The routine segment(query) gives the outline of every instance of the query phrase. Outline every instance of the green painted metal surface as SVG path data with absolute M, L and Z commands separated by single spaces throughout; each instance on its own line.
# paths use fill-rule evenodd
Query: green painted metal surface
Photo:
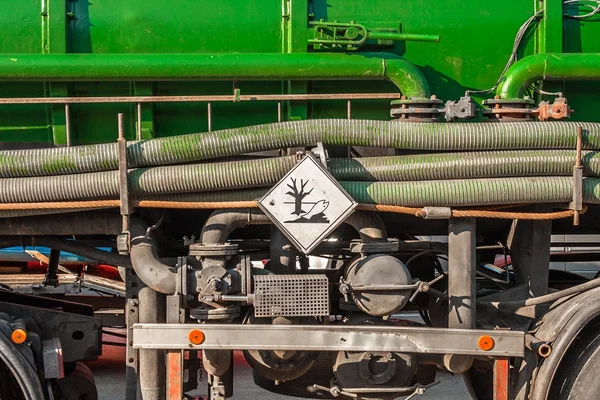
M 395 0 L 224 0 L 216 2 L 192 2 L 185 0 L 120 1 L 46 0 L 19 2 L 0 0 L 0 97 L 180 95 L 232 94 L 234 80 L 241 94 L 398 92 L 398 86 L 410 96 L 419 97 L 424 90 L 388 81 L 357 80 L 361 75 L 370 79 L 406 72 L 406 68 L 394 71 L 394 64 L 381 63 L 376 53 L 387 53 L 386 59 L 401 56 L 418 67 L 427 80 L 433 94 L 444 100 L 456 100 L 467 91 L 493 88 L 509 57 L 517 31 L 524 21 L 541 10 L 541 17 L 527 33 L 519 50 L 519 58 L 538 53 L 600 53 L 600 23 L 597 18 L 576 21 L 563 16 L 583 11 L 572 8 L 565 10 L 560 0 L 484 2 L 477 0 L 415 0 L 399 2 Z M 66 142 L 64 106 L 60 105 L 0 105 L 0 142 L 54 143 L 63 146 Z M 136 139 L 136 104 L 73 104 L 70 109 L 71 139 L 74 144 L 106 142 L 116 139 L 116 112 L 126 113 L 127 139 Z M 142 105 L 142 138 L 160 137 L 207 130 L 207 103 L 160 103 Z M 546 82 L 543 89 L 563 91 L 574 111 L 573 120 L 599 121 L 594 102 L 600 83 L 587 82 L 597 67 L 587 64 L 556 67 L 567 71 L 557 76 L 558 82 Z M 277 121 L 277 102 L 212 103 L 212 129 L 219 129 Z M 356 48 L 315 48 L 313 21 L 329 23 L 357 24 L 373 35 Z M 283 119 L 346 118 L 346 101 L 326 101 L 296 101 L 283 103 Z M 352 118 L 389 119 L 389 100 L 363 100 L 352 103 Z M 328 69 L 313 73 L 320 63 L 309 65 L 316 53 L 328 56 L 328 52 L 353 54 L 330 55 Z M 502 94 L 519 96 L 528 91 L 507 79 Z M 211 56 L 211 69 L 193 61 Z M 279 55 L 290 55 L 289 60 L 305 60 L 303 65 L 288 63 Z M 44 76 L 61 77 L 60 82 L 43 81 Z M 566 82 L 561 77 L 567 74 L 578 79 Z M 356 64 L 339 60 L 368 59 Z M 489 95 L 477 95 L 476 100 L 480 102 Z M 344 36 L 354 37 L 352 30 Z

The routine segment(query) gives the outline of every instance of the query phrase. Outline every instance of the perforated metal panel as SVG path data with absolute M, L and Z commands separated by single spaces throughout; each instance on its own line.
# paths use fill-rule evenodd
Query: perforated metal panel
M 310 274 L 304 275 L 289 275 L 260 275 L 254 276 L 255 289 L 254 310 L 255 317 L 269 317 L 286 316 L 290 317 L 309 316 L 329 316 L 328 280 L 325 275 Z

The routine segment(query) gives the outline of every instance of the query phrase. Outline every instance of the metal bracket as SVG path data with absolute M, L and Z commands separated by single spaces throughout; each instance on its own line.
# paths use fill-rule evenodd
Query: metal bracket
M 573 170 L 573 200 L 569 208 L 574 211 L 573 220 L 573 226 L 579 226 L 580 213 L 583 209 L 583 181 L 582 150 L 582 139 L 583 129 L 580 125 L 577 130 L 576 158 Z
M 439 35 L 417 34 L 410 34 L 400 33 L 398 29 L 382 31 L 376 31 L 368 30 L 365 25 L 353 22 L 330 22 L 322 19 L 318 21 L 310 21 L 309 23 L 313 31 L 313 37 L 307 41 L 315 50 L 321 50 L 338 48 L 342 48 L 348 50 L 357 50 L 366 43 L 369 39 L 378 41 L 377 44 L 381 46 L 393 46 L 395 41 L 414 41 L 439 42 L 440 38 Z
M 471 119 L 477 117 L 479 110 L 477 104 L 471 96 L 465 96 L 461 97 L 459 101 L 447 101 L 445 105 L 445 118 L 447 122 L 453 121 L 457 119 Z
M 118 113 L 118 156 L 119 176 L 120 211 L 123 221 L 123 235 L 126 235 L 126 250 L 123 244 L 124 238 L 121 239 L 121 247 L 118 251 L 126 256 L 129 252 L 130 237 L 129 228 L 129 218 L 131 213 L 130 206 L 130 202 L 128 186 L 128 172 L 127 149 L 127 142 L 124 133 L 124 113 Z
M 558 97 L 552 104 L 548 102 L 543 101 L 539 103 L 539 106 L 537 112 L 539 121 L 546 121 L 550 119 L 559 120 L 569 118 L 572 111 L 567 103 L 567 99 L 562 97 Z
M 323 142 L 317 142 L 317 147 L 312 149 L 311 151 L 318 159 L 325 168 L 328 169 L 328 162 L 329 158 L 328 153 L 324 146 Z
M 334 397 L 344 396 L 346 397 L 358 399 L 363 397 L 361 395 L 391 394 L 398 395 L 408 395 L 407 400 L 412 398 L 417 395 L 423 395 L 427 389 L 440 383 L 440 381 L 436 381 L 426 385 L 417 384 L 409 387 L 387 388 L 342 388 L 338 385 L 332 384 L 330 388 L 321 385 L 315 384 L 309 387 L 308 391 L 313 393 L 319 391 L 329 393 Z

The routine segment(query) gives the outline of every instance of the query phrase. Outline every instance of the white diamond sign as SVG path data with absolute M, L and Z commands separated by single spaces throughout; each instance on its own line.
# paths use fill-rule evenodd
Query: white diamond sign
M 279 228 L 292 242 L 301 251 L 308 254 L 352 213 L 357 204 L 313 155 L 309 154 L 305 157 L 282 179 L 267 193 L 260 199 L 259 206 Z

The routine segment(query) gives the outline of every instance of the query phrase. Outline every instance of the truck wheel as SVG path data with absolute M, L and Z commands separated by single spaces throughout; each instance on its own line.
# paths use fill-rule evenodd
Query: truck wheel
M 600 399 L 600 382 L 598 379 L 598 372 L 600 369 L 600 335 L 591 334 L 583 339 L 567 352 L 564 358 L 552 384 L 549 398 L 552 400 L 579 400 Z
M 76 362 L 74 370 L 59 381 L 64 400 L 98 400 L 98 394 L 92 372 L 86 365 L 80 362 Z

